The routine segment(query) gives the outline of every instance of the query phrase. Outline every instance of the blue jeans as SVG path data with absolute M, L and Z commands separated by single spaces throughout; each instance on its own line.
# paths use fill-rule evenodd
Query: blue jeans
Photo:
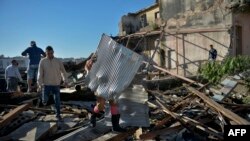
M 60 115 L 60 86 L 57 86 L 45 85 L 43 89 L 42 96 L 42 101 L 43 105 L 47 105 L 47 104 L 49 97 L 50 93 L 54 94 L 53 95 L 54 100 L 55 104 L 55 108 L 56 116 L 59 117 Z

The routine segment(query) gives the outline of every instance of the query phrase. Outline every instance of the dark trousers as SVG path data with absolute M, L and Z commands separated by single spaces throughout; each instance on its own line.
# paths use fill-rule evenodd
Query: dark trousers
M 19 79 L 18 81 L 18 78 L 14 77 L 10 77 L 8 78 L 7 79 L 7 91 L 12 92 L 13 91 L 17 91 L 18 83 Z

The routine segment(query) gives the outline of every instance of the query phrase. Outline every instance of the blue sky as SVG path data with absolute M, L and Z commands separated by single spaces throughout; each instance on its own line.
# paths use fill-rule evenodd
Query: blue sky
M 118 24 L 122 15 L 124 15 L 130 12 L 135 12 L 145 7 L 152 5 L 156 0 L 76 0 L 0 0 L 0 54 L 11 57 L 16 56 L 20 56 L 21 52 L 29 46 L 31 40 L 35 40 L 38 46 L 44 49 L 48 44 L 54 47 L 56 57 L 73 57 L 77 58 L 82 57 L 86 57 L 97 48 L 102 33 L 116 35 L 118 34 Z

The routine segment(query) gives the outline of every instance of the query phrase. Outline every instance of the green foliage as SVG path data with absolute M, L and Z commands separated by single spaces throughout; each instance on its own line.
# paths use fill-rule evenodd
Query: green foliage
M 248 69 L 250 69 L 250 57 L 246 56 L 238 56 L 236 57 L 230 57 L 224 58 L 226 59 L 221 62 L 208 62 L 201 67 L 199 71 L 199 72 L 204 78 L 209 80 L 210 83 L 217 84 L 220 80 L 221 82 L 222 77 L 226 76 L 227 75 L 232 75 L 241 72 L 245 71 Z
M 153 22 L 150 24 L 152 29 L 155 30 L 156 30 L 160 27 L 155 23 Z
M 242 101 L 244 104 L 250 104 L 250 96 L 246 96 L 248 97 L 244 97 Z

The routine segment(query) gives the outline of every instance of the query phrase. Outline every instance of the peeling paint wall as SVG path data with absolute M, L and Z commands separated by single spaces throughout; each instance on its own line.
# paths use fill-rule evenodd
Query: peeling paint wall
M 241 40 L 242 44 L 241 48 L 242 46 L 242 54 L 245 55 L 250 55 L 250 43 L 249 39 L 250 27 L 250 13 L 236 13 L 238 14 L 234 14 L 233 19 L 234 26 L 240 26 L 242 30 L 242 38 Z M 234 56 L 236 53 L 236 48 L 233 51 Z M 239 48 L 240 48 L 236 43 L 235 46 Z M 233 34 L 233 39 L 235 36 L 235 34 Z
M 119 24 L 119 35 L 122 36 L 134 33 L 138 31 L 152 30 L 153 23 L 154 24 L 159 22 L 155 20 L 155 13 L 160 11 L 158 6 L 153 6 L 155 7 L 152 7 L 143 11 L 144 12 L 135 13 L 131 13 L 127 15 L 122 16 L 121 20 Z M 148 26 L 147 25 L 145 29 L 141 26 L 141 22 L 140 19 L 142 15 L 146 15 L 147 22 Z
M 162 19 L 166 21 L 167 23 L 167 27 L 170 28 L 180 28 L 191 27 L 195 28 L 196 27 L 201 28 L 199 27 L 216 26 L 220 26 L 222 27 L 231 25 L 231 14 L 227 13 L 231 11 L 225 9 L 226 5 L 228 5 L 231 0 L 161 0 L 160 3 L 160 7 L 161 15 Z
M 210 48 L 209 47 L 210 44 L 214 45 L 214 48 L 217 49 L 218 55 L 217 60 L 222 60 L 228 53 L 228 47 L 230 43 L 231 42 L 227 39 L 230 39 L 230 35 L 228 33 L 224 32 L 209 32 L 205 33 L 191 33 L 187 34 L 171 35 L 165 37 L 165 41 L 162 45 L 165 49 L 166 54 L 165 55 L 167 61 L 165 67 L 173 70 L 177 73 L 177 69 L 176 65 L 178 65 L 178 74 L 182 75 L 189 76 L 195 75 L 197 71 L 201 65 L 202 64 L 208 60 L 208 52 Z M 178 63 L 176 63 L 177 59 L 177 55 L 178 57 Z M 178 43 L 175 43 L 177 39 Z
M 119 24 L 119 35 L 122 36 L 137 32 L 138 30 L 139 32 L 140 26 L 140 20 L 134 15 L 129 15 L 131 14 L 122 16 L 121 20 Z
M 146 31 L 153 30 L 153 29 L 154 24 L 160 24 L 157 22 L 159 21 L 155 19 L 155 16 L 156 12 L 159 12 L 159 7 L 156 7 L 152 9 L 145 12 L 139 14 L 138 17 L 139 18 L 143 15 L 145 14 L 146 16 L 148 26 L 147 24 L 146 28 L 142 29 L 142 27 L 139 28 L 141 28 L 140 31 Z
M 224 7 L 232 0 L 160 0 L 160 11 L 161 17 L 166 23 L 165 31 L 167 32 L 171 31 L 171 34 L 165 36 L 165 37 L 162 41 L 161 47 L 165 49 L 166 62 L 165 67 L 172 71 L 177 73 L 180 75 L 189 76 L 196 75 L 198 70 L 202 63 L 208 60 L 208 54 L 209 46 L 211 43 L 218 52 L 218 56 L 217 60 L 221 60 L 229 53 L 230 39 L 230 34 L 227 30 L 231 29 L 232 23 L 232 13 Z M 208 31 L 211 29 L 226 29 L 223 31 Z M 178 33 L 179 31 L 188 30 L 194 30 L 190 32 L 186 32 Z M 202 30 L 204 29 L 210 29 L 208 30 Z

